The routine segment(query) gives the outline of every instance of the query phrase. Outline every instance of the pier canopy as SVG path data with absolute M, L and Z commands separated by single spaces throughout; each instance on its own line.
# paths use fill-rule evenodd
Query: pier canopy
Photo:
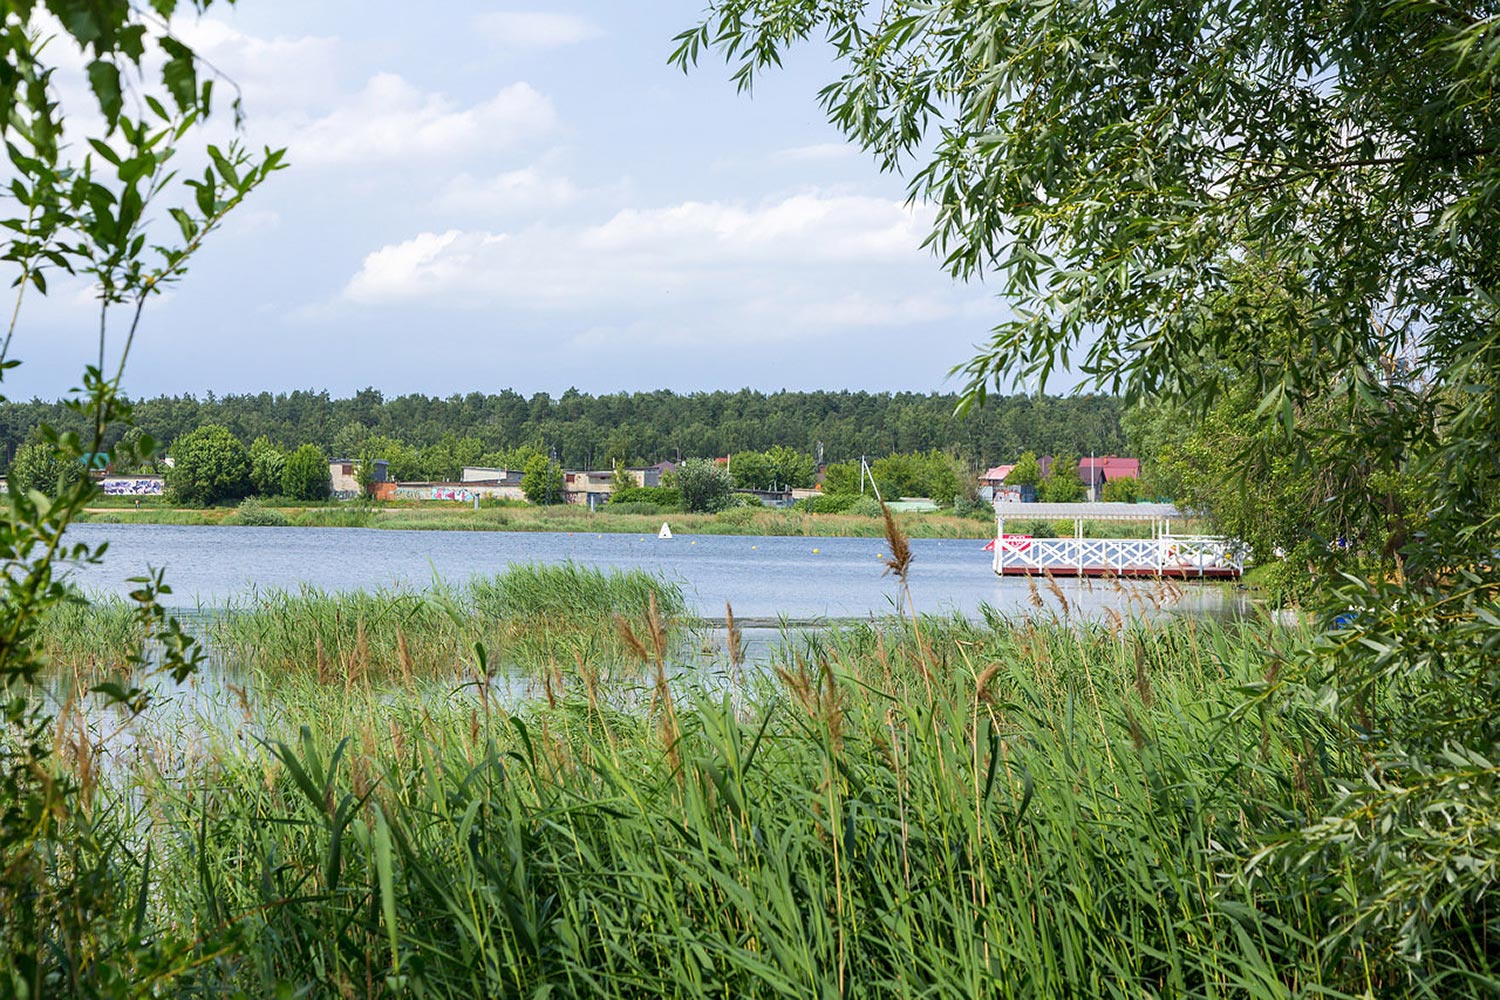
M 1145 521 L 1178 519 L 1188 516 L 1169 503 L 1086 502 L 1082 503 L 1024 503 L 996 501 L 994 507 L 997 517 L 1004 519 L 1027 520 L 1106 520 Z

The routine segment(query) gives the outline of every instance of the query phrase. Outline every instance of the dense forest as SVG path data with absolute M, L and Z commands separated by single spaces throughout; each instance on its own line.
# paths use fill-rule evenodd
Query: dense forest
M 571 389 L 556 398 L 540 393 L 527 398 L 512 390 L 439 398 L 413 394 L 388 398 L 372 388 L 335 400 L 326 392 L 158 397 L 134 402 L 134 424 L 167 450 L 178 436 L 207 424 L 222 424 L 245 443 L 263 436 L 286 449 L 312 443 L 332 457 L 355 457 L 362 442 L 372 436 L 398 440 L 413 448 L 492 453 L 527 446 L 553 453 L 566 468 L 605 467 L 618 460 L 633 464 L 697 456 L 717 456 L 784 445 L 834 462 L 901 452 L 946 451 L 976 469 L 1014 459 L 1022 452 L 1122 453 L 1126 447 L 1121 425 L 1122 404 L 1112 396 L 992 397 L 988 405 L 961 418 L 954 416 L 956 395 L 835 391 L 765 393 L 748 390 L 680 394 L 666 390 L 593 396 Z M 82 431 L 82 417 L 60 402 L 0 403 L 0 443 L 6 464 L 39 424 Z

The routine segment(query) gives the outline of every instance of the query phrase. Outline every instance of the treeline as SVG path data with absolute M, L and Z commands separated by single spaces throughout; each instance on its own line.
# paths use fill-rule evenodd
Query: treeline
M 749 390 L 680 394 L 666 390 L 593 396 L 572 389 L 555 398 L 541 392 L 528 398 L 514 391 L 437 398 L 415 394 L 389 398 L 367 388 L 343 400 L 315 391 L 216 396 L 163 396 L 134 402 L 135 426 L 167 450 L 179 436 L 209 424 L 223 425 L 244 443 L 263 437 L 286 450 L 310 443 L 332 457 L 358 458 L 371 436 L 401 443 L 424 478 L 442 478 L 486 455 L 527 447 L 553 455 L 568 468 L 607 468 L 616 462 L 632 465 L 697 456 L 717 456 L 785 447 L 834 462 L 937 450 L 957 456 L 972 469 L 1012 460 L 1024 450 L 1046 453 L 1120 453 L 1125 447 L 1119 400 L 1108 396 L 1048 397 L 996 397 L 961 419 L 952 415 L 958 398 L 952 394 L 884 393 L 837 391 L 763 393 Z M 83 432 L 83 418 L 58 401 L 0 402 L 0 446 L 7 464 L 39 424 Z

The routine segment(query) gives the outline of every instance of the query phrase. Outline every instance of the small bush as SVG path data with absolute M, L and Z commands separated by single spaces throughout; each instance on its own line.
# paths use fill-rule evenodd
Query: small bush
M 994 512 L 991 504 L 976 497 L 967 496 L 962 494 L 955 497 L 952 509 L 953 516 L 988 518 L 992 516 Z
M 1050 538 L 1057 537 L 1051 522 L 1044 520 L 1034 520 L 1020 523 L 1016 526 L 1015 533 L 1029 535 L 1035 538 Z
M 845 512 L 851 515 L 870 517 L 882 517 L 881 503 L 872 496 L 860 495 L 847 508 Z
M 806 498 L 795 503 L 794 508 L 805 512 L 819 514 L 834 514 L 846 512 L 861 496 L 860 494 L 844 493 L 835 493 Z
M 682 495 L 677 489 L 666 487 L 630 487 L 614 491 L 606 508 L 617 512 L 621 505 L 641 503 L 654 505 L 661 509 L 652 513 L 682 510 Z
M 719 512 L 715 517 L 715 522 L 743 528 L 753 522 L 756 512 L 754 508 L 747 506 L 737 506 Z
M 657 515 L 665 513 L 675 512 L 676 508 L 667 508 L 655 503 L 640 501 L 617 503 L 611 502 L 600 509 L 603 513 L 615 515 Z
M 1120 502 L 1133 503 L 1140 502 L 1145 495 L 1139 479 L 1124 477 L 1105 481 L 1102 491 L 1102 500 L 1109 502 Z
M 675 469 L 673 486 L 680 491 L 684 510 L 692 512 L 716 513 L 728 506 L 733 487 L 730 475 L 725 468 L 708 459 L 688 459 Z
M 243 526 L 266 527 L 284 527 L 290 525 L 287 517 L 280 511 L 267 506 L 257 498 L 247 498 L 238 505 L 235 516 L 235 523 Z
M 767 506 L 760 498 L 752 494 L 735 493 L 730 495 L 726 502 L 725 510 L 743 508 L 755 510 L 763 509 Z
M 296 526 L 311 527 L 368 527 L 376 515 L 372 508 L 362 504 L 350 504 L 337 507 L 311 508 L 299 514 L 294 522 Z

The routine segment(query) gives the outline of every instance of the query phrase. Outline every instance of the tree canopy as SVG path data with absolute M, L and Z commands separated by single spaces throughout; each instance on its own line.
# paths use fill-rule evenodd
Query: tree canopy
M 280 484 L 280 494 L 294 500 L 327 500 L 331 492 L 331 480 L 328 460 L 317 446 L 306 443 L 285 457 Z
M 541 454 L 535 454 L 525 464 L 521 484 L 522 492 L 530 503 L 541 505 L 551 505 L 563 502 L 564 474 L 560 465 Z
M 564 467 L 601 469 L 621 458 L 632 465 L 691 457 L 733 457 L 734 466 L 751 450 L 780 463 L 763 480 L 809 486 L 810 460 L 821 449 L 826 462 L 935 450 L 957 453 L 975 469 L 1014 459 L 1022 450 L 1118 453 L 1125 449 L 1120 400 L 1107 395 L 1007 397 L 960 419 L 952 413 L 960 398 L 952 393 L 883 393 L 856 391 L 762 392 L 749 390 L 688 393 L 657 391 L 593 395 L 571 391 L 558 396 L 507 391 L 435 397 L 420 395 L 385 396 L 371 388 L 341 399 L 318 391 L 197 396 L 164 396 L 133 401 L 134 422 L 165 446 L 204 423 L 221 423 L 247 443 L 261 438 L 285 452 L 311 442 L 332 458 L 356 460 L 368 456 L 388 460 L 391 478 L 407 481 L 450 480 L 464 464 L 522 469 L 532 454 L 554 452 Z M 9 456 L 40 422 L 82 433 L 80 417 L 60 402 L 0 402 L 0 444 Z
M 222 500 L 243 498 L 252 491 L 251 462 L 248 450 L 228 429 L 220 425 L 206 425 L 185 435 L 173 444 L 171 457 L 173 462 L 165 477 L 168 496 L 175 503 L 206 505 Z
M 1490 758 L 1500 741 L 1500 462 L 1500 121 L 1494 103 L 1500 69 L 1500 11 L 1494 3 L 1160 0 L 1138 4 L 1038 4 L 1022 0 L 710 0 L 700 23 L 679 35 L 673 59 L 685 69 L 711 51 L 723 55 L 742 89 L 782 62 L 790 46 L 821 35 L 840 67 L 819 98 L 830 120 L 935 211 L 928 244 L 957 278 L 994 278 L 1007 308 L 980 353 L 961 365 L 969 407 L 1020 379 L 1041 381 L 1072 362 L 1103 387 L 1136 398 L 1159 395 L 1198 417 L 1243 391 L 1248 415 L 1236 429 L 1248 448 L 1223 470 L 1249 484 L 1250 450 L 1269 443 L 1288 464 L 1298 504 L 1324 489 L 1320 523 L 1380 521 L 1380 543 L 1353 560 L 1329 558 L 1349 537 L 1304 547 L 1329 634 L 1296 650 L 1266 652 L 1266 683 L 1249 693 L 1246 713 L 1305 719 L 1318 744 L 1333 740 L 1367 760 L 1367 774 L 1309 777 L 1333 790 L 1313 807 L 1321 817 L 1248 864 L 1289 863 L 1315 880 L 1309 890 L 1348 901 L 1329 933 L 1329 955 L 1359 954 L 1370 991 L 1405 992 L 1486 975 L 1489 964 L 1472 937 L 1496 927 L 1484 899 L 1500 846 L 1500 799 Z M 1419 530 L 1402 499 L 1412 485 L 1422 513 Z

